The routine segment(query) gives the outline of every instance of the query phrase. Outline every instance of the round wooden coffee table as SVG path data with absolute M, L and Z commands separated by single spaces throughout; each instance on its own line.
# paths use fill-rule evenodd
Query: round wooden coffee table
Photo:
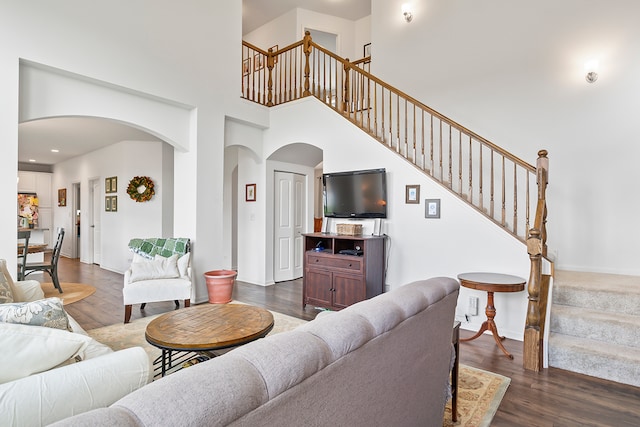
M 160 316 L 149 323 L 146 329 L 145 337 L 148 342 L 162 350 L 162 355 L 154 363 L 154 371 L 159 369 L 162 377 L 166 375 L 167 371 L 193 359 L 206 352 L 207 357 L 214 357 L 212 351 L 242 345 L 265 336 L 270 332 L 274 324 L 273 316 L 269 311 L 255 306 L 240 304 L 204 304 L 174 311 Z
M 518 292 L 523 290 L 526 280 L 516 276 L 494 273 L 472 272 L 457 275 L 461 285 L 467 288 L 486 291 L 488 296 L 485 311 L 487 318 L 482 324 L 478 332 L 473 336 L 468 338 L 460 339 L 460 341 L 470 341 L 479 337 L 487 330 L 492 333 L 498 346 L 508 358 L 513 359 L 513 355 L 508 352 L 502 343 L 505 337 L 498 334 L 497 327 L 494 320 L 496 312 L 494 304 L 494 292 Z

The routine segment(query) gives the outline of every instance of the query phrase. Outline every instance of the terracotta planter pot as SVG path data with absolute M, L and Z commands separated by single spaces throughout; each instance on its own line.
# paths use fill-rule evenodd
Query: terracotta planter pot
M 237 272 L 230 270 L 212 270 L 204 273 L 205 278 L 208 290 L 209 299 L 209 303 L 225 304 L 231 301 L 232 299 L 233 286 L 237 275 Z

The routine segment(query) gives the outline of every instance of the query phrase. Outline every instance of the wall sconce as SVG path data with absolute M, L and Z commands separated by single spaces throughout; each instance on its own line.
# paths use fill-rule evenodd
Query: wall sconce
M 403 4 L 402 7 L 402 11 L 404 18 L 407 23 L 411 22 L 413 18 L 413 14 L 412 13 L 410 4 Z
M 586 62 L 585 65 L 585 70 L 586 74 L 585 77 L 586 81 L 590 83 L 594 83 L 598 78 L 598 72 L 597 74 L 598 66 L 598 61 L 594 60 Z

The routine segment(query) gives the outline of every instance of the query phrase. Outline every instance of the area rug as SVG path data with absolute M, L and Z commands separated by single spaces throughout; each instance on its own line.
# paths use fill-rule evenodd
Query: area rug
M 45 295 L 45 298 L 56 297 L 63 299 L 63 304 L 66 305 L 79 301 L 95 293 L 97 288 L 87 284 L 75 283 L 69 283 L 61 282 L 60 285 L 63 291 L 62 295 L 51 282 L 40 283 Z
M 458 421 L 453 424 L 451 414 L 451 400 L 446 404 L 443 427 L 457 426 L 466 427 L 489 427 L 510 382 L 510 378 L 497 374 L 460 364 L 458 387 L 458 400 L 457 405 Z
M 143 347 L 147 353 L 151 363 L 161 354 L 161 350 L 153 346 L 146 341 L 145 336 L 146 325 L 162 314 L 141 318 L 134 320 L 128 324 L 122 323 L 86 331 L 91 337 L 115 350 L 138 346 Z M 268 335 L 271 335 L 290 330 L 307 322 L 306 321 L 275 312 L 271 312 L 274 318 L 274 326 Z
M 509 378 L 461 364 L 459 373 L 458 420 L 454 425 L 451 420 L 451 401 L 446 406 L 443 421 L 443 427 L 457 426 L 462 427 L 485 427 L 489 426 L 494 415 L 510 382 Z M 145 341 L 145 331 L 147 324 L 161 314 L 153 316 L 137 319 L 128 324 L 121 323 L 87 331 L 91 337 L 115 350 L 138 346 L 143 347 L 147 353 L 151 364 L 161 354 L 160 350 Z M 274 327 L 269 335 L 287 331 L 305 323 L 306 321 L 272 311 L 274 318 Z

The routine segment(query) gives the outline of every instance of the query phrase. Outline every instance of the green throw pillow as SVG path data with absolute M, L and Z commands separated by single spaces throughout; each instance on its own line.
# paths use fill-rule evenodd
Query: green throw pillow
M 55 297 L 29 302 L 9 303 L 0 305 L 0 322 L 29 325 L 42 326 L 59 329 L 71 330 L 68 317 L 63 307 L 63 303 L 60 298 Z

